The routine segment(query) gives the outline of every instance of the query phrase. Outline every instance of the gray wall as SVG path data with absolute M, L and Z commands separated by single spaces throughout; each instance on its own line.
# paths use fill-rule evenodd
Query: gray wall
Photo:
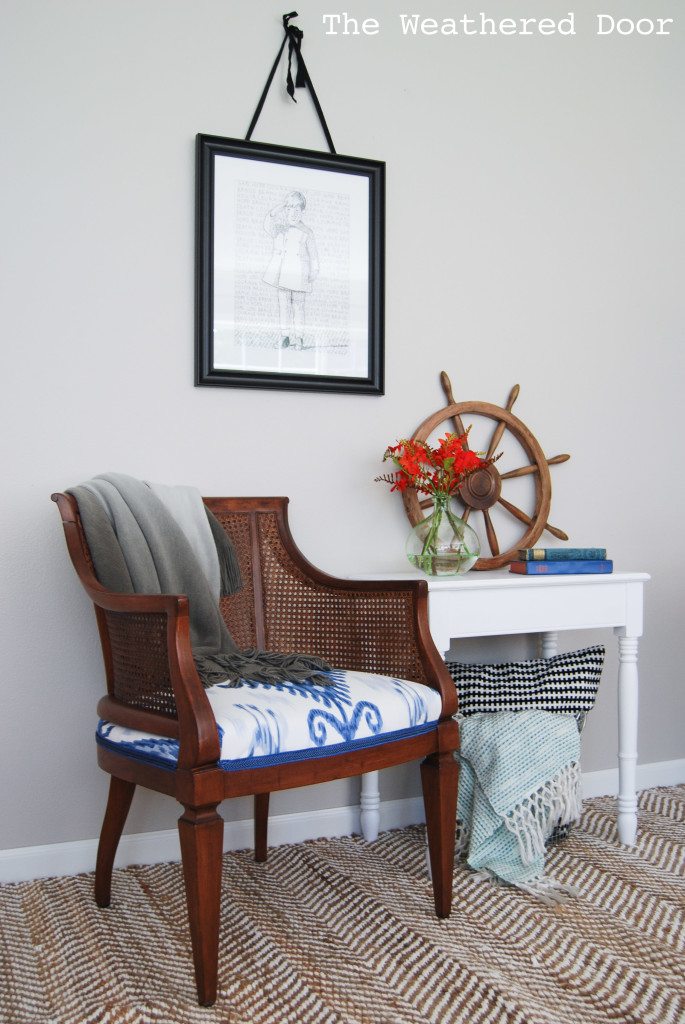
M 191 483 L 207 494 L 288 493 L 294 533 L 313 562 L 338 573 L 401 568 L 407 524 L 399 499 L 374 481 L 384 448 L 444 404 L 438 374 L 447 369 L 458 397 L 504 404 L 513 383 L 522 385 L 516 411 L 550 455 L 570 451 L 571 462 L 554 468 L 552 518 L 578 544 L 607 544 L 618 568 L 648 570 L 646 633 L 641 649 L 641 762 L 683 759 L 682 599 L 683 295 L 683 83 L 685 19 L 676 0 L 662 0 L 658 14 L 676 19 L 669 36 L 597 36 L 594 4 L 575 5 L 576 35 L 402 36 L 396 5 L 371 2 L 348 13 L 379 20 L 376 36 L 326 35 L 322 17 L 336 8 L 313 0 L 298 4 L 308 65 L 339 152 L 387 161 L 387 392 L 384 398 L 193 388 L 194 137 L 197 132 L 243 137 L 280 41 L 282 3 L 245 4 L 223 0 L 4 0 L 0 17 L 2 121 L 2 402 L 4 450 L 1 608 L 0 749 L 3 773 L 0 849 L 88 838 L 98 833 L 106 781 L 95 767 L 92 734 L 103 677 L 92 612 L 72 572 L 50 493 L 110 469 L 161 482 Z M 288 100 L 281 69 L 255 138 L 324 150 L 325 143 L 307 95 Z M 584 736 L 584 768 L 589 771 L 615 766 L 615 653 L 611 633 L 606 681 Z M 349 783 L 279 796 L 275 811 L 353 803 L 357 788 Z M 132 831 L 172 827 L 177 812 L 150 794 L 135 803 Z M 412 773 L 402 770 L 383 778 L 384 797 L 418 793 Z M 566 18 L 569 3 L 529 0 L 520 16 Z M 529 653 L 529 644 L 501 642 L 469 648 L 469 657 Z M 422 13 L 441 19 L 472 12 L 435 0 Z M 621 0 L 621 17 L 650 15 L 648 0 Z M 568 634 L 566 649 L 595 638 Z M 250 812 L 243 801 L 226 815 L 241 818 Z

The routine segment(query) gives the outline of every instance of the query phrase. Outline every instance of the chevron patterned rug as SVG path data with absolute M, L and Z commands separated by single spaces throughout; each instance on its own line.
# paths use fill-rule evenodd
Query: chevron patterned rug
M 685 786 L 641 792 L 639 839 L 634 850 L 617 845 L 614 798 L 587 800 L 582 822 L 547 858 L 547 873 L 580 892 L 564 905 L 548 906 L 524 893 L 481 881 L 461 865 L 456 867 L 454 909 L 450 920 L 435 919 L 426 871 L 424 831 L 421 826 L 383 833 L 372 846 L 353 836 L 271 849 L 268 864 L 255 864 L 249 852 L 225 855 L 219 997 L 213 1009 L 200 1008 L 196 1003 L 180 864 L 133 867 L 115 872 L 112 907 L 100 911 L 93 902 L 91 874 L 0 886 L 0 1021 L 9 1024 L 415 1024 L 685 1024 Z

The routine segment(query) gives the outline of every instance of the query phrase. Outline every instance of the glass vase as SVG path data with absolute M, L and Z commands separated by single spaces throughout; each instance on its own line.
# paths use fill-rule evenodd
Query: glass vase
M 463 574 L 474 565 L 480 554 L 480 544 L 478 536 L 472 528 L 451 511 L 448 495 L 433 495 L 433 508 L 429 515 L 412 529 L 406 544 L 407 557 L 411 564 L 429 576 L 453 576 Z

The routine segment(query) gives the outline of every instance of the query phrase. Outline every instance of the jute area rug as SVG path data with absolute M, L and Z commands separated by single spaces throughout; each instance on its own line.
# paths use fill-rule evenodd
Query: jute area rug
M 581 825 L 547 857 L 548 874 L 581 890 L 564 906 L 546 906 L 527 894 L 478 881 L 464 866 L 456 866 L 454 909 L 450 920 L 435 919 L 425 865 L 424 831 L 421 826 L 385 833 L 371 846 L 355 836 L 274 848 L 266 865 L 256 865 L 248 852 L 225 855 L 219 997 L 213 1009 L 197 1007 L 179 864 L 133 867 L 115 872 L 112 907 L 100 911 L 93 902 L 91 874 L 0 886 L 0 1020 L 5 1024 L 173 1024 L 413 1024 L 418 1021 L 445 1024 L 618 1024 L 683 1024 L 685 1017 L 685 786 L 645 791 L 640 795 L 640 833 L 635 850 L 617 845 L 614 798 L 587 800 Z

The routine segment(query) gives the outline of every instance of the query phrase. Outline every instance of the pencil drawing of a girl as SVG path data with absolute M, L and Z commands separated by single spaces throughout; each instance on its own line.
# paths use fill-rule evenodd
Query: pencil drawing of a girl
M 300 349 L 304 348 L 305 310 L 305 300 L 319 271 L 319 262 L 314 233 L 301 219 L 306 206 L 306 199 L 300 191 L 290 191 L 283 202 L 268 212 L 263 227 L 273 240 L 273 253 L 263 278 L 264 282 L 277 289 L 281 338 L 279 347 Z

